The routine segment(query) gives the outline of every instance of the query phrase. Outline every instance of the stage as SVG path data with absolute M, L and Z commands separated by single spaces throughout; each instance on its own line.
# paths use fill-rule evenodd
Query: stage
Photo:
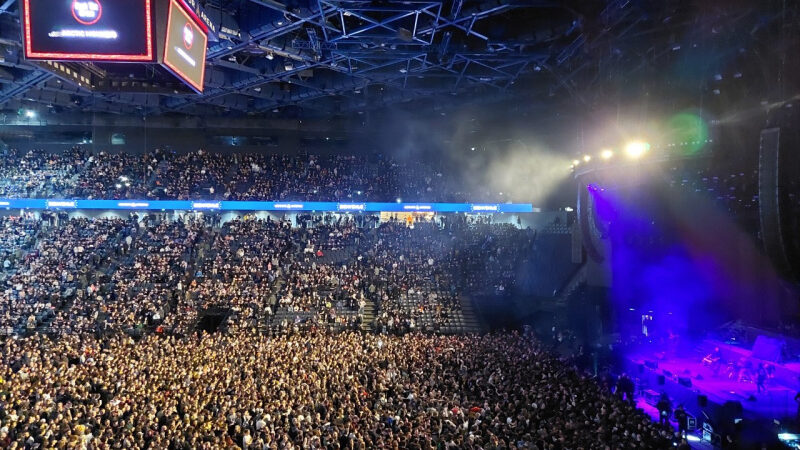
M 752 350 L 710 339 L 693 345 L 682 344 L 669 346 L 662 343 L 643 345 L 627 354 L 625 371 L 634 380 L 639 406 L 655 411 L 653 398 L 665 393 L 670 397 L 673 409 L 682 404 L 687 412 L 697 419 L 697 433 L 702 434 L 702 426 L 707 421 L 716 434 L 734 433 L 739 422 L 758 425 L 764 435 L 775 436 L 788 427 L 795 428 L 798 408 L 795 396 L 800 388 L 800 362 L 780 363 L 754 358 Z M 730 370 L 733 366 L 740 367 L 746 364 L 756 368 L 761 364 L 771 365 L 771 375 L 765 383 L 766 391 L 758 392 L 755 371 Z M 716 372 L 709 364 L 703 364 L 703 357 L 715 352 L 722 357 Z M 740 378 L 740 372 L 751 375 Z

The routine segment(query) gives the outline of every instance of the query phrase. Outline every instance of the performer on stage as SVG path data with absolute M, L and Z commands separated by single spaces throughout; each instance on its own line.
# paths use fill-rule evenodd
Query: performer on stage
M 765 383 L 768 375 L 763 363 L 760 363 L 757 370 L 757 392 L 761 394 L 762 390 L 766 393 Z
M 709 366 L 716 377 L 720 370 L 723 365 L 723 362 L 720 347 L 715 347 L 714 351 L 706 356 L 703 360 L 703 365 Z

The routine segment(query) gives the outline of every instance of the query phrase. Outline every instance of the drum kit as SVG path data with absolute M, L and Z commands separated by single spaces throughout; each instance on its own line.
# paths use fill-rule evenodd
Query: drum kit
M 722 357 L 718 347 L 713 352 L 705 356 L 702 361 L 703 365 L 710 368 L 716 377 L 721 375 L 730 380 L 734 380 L 739 382 L 756 383 L 759 367 L 759 363 L 747 357 L 743 357 L 738 360 L 727 361 Z M 768 364 L 765 368 L 768 378 L 772 378 L 774 374 L 774 367 Z

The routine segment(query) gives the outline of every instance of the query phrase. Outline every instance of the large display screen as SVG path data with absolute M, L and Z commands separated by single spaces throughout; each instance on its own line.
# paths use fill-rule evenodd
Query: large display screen
M 206 51 L 208 38 L 203 26 L 193 19 L 187 11 L 175 0 L 170 0 L 167 25 L 167 33 L 164 53 L 163 64 L 186 83 L 198 92 L 202 92 L 204 80 Z
M 155 60 L 155 53 L 153 45 L 153 29 L 151 5 L 152 0 L 23 0 L 23 36 L 26 58 L 45 60 L 123 61 L 146 62 Z

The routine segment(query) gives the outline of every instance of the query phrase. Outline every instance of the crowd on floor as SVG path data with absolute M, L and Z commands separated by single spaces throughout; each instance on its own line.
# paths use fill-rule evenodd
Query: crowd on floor
M 16 449 L 27 448 L 300 449 L 588 449 L 667 448 L 674 437 L 671 429 L 660 425 L 560 360 L 552 358 L 532 337 L 515 333 L 446 336 L 411 333 L 403 335 L 363 334 L 351 331 L 330 334 L 319 330 L 271 337 L 247 331 L 181 337 L 150 334 L 138 340 L 121 333 L 100 338 L 72 333 L 53 340 L 43 335 L 2 342 L 0 373 L 0 447 Z

